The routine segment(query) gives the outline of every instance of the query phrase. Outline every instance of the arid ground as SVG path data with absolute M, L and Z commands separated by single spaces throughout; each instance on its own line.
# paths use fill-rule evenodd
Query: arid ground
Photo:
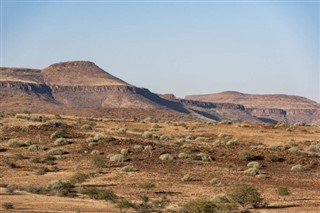
M 250 206 L 244 207 L 253 212 L 320 212 L 320 127 L 315 125 L 298 125 L 222 122 L 213 122 L 160 119 L 151 118 L 119 120 L 115 119 L 52 115 L 2 113 L 0 119 L 0 185 L 0 199 L 1 211 L 24 212 L 121 212 L 112 198 L 100 200 L 83 191 L 106 189 L 110 196 L 115 195 L 118 200 L 124 198 L 137 206 L 142 206 L 142 196 L 149 198 L 148 204 L 152 212 L 180 212 L 184 204 L 195 199 L 211 200 L 218 195 L 224 194 L 229 195 L 233 188 L 240 184 L 252 185 L 260 192 L 265 204 L 255 209 Z M 69 184 L 66 192 L 52 186 L 61 179 L 59 183 Z M 280 187 L 288 189 L 290 194 L 282 197 L 276 190 Z M 240 205 L 235 204 L 237 209 L 229 211 L 238 212 L 245 211 Z M 247 164 L 253 160 L 258 166 L 253 167 Z M 132 207 L 126 212 L 137 212 Z M 75 174 L 85 179 L 78 178 L 74 181 Z M 163 204 L 162 209 L 154 203 Z M 8 210 L 4 210 L 7 205 Z

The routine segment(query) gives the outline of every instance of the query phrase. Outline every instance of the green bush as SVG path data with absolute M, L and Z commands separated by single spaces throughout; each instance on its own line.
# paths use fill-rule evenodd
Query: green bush
M 46 126 L 55 127 L 59 127 L 63 125 L 61 124 L 63 124 L 61 120 L 55 119 L 50 120 L 47 121 L 42 125 Z
M 69 144 L 68 143 L 66 139 L 64 138 L 59 138 L 55 140 L 54 143 L 55 146 L 61 146 Z
M 99 155 L 95 155 L 97 154 L 93 155 L 92 156 L 92 162 L 93 166 L 94 166 L 98 169 L 104 168 L 106 164 L 106 162 L 103 156 Z
M 184 175 L 181 179 L 181 180 L 185 182 L 192 181 L 193 179 L 193 177 L 189 174 Z
M 190 156 L 188 154 L 184 153 L 179 153 L 178 158 L 182 159 L 186 159 Z
M 184 204 L 182 208 L 182 212 L 185 213 L 214 213 L 218 212 L 218 210 L 216 205 L 214 202 L 202 199 L 195 199 L 197 200 L 192 200 Z
M 208 182 L 212 185 L 220 185 L 221 183 L 221 182 L 220 178 L 213 178 Z
M 121 149 L 120 153 L 125 156 L 129 153 L 129 149 L 127 148 L 123 148 L 125 149 Z
M 138 187 L 146 190 L 149 190 L 156 187 L 155 183 L 154 182 L 146 181 L 144 182 L 138 183 Z
M 109 158 L 111 162 L 124 162 L 126 160 L 124 155 L 122 154 L 115 154 L 113 155 Z
M 255 168 L 259 168 L 257 169 L 261 168 L 261 166 L 259 162 L 255 161 L 252 161 L 248 163 L 247 166 L 248 167 Z
M 51 134 L 50 138 L 52 139 L 56 139 L 65 137 L 66 135 L 65 130 L 61 129 L 59 130 L 58 130 Z
M 246 206 L 250 205 L 254 207 L 257 207 L 262 204 L 263 200 L 263 199 L 258 191 L 255 187 L 248 185 L 238 185 L 240 186 L 236 186 L 231 192 L 230 190 L 229 197 L 233 199 L 232 200 L 240 205 L 244 208 L 246 208 Z
M 255 154 L 249 151 L 244 150 L 239 153 L 239 158 L 242 160 L 247 161 L 251 161 L 255 160 L 256 157 Z
M 34 145 L 30 145 L 28 148 L 29 151 L 34 152 L 42 151 L 42 147 L 36 144 L 32 144 Z
M 305 171 L 305 167 L 303 165 L 299 164 L 295 165 L 291 167 L 291 171 L 293 171 L 300 172 Z
M 151 132 L 147 132 L 147 131 L 143 133 L 142 136 L 143 138 L 147 138 L 148 139 L 152 138 L 153 134 Z
M 38 175 L 43 175 L 47 173 L 48 171 L 49 173 L 49 169 L 45 167 L 42 167 L 38 168 L 38 169 L 36 173 Z
M 168 153 L 166 154 L 164 154 L 160 155 L 159 159 L 163 161 L 172 161 L 175 159 Z
M 60 149 L 50 149 L 47 153 L 50 155 L 62 155 L 66 152 Z
M 281 196 L 289 196 L 291 194 L 289 188 L 288 187 L 280 186 L 276 189 L 277 194 Z
M 93 129 L 91 125 L 87 124 L 85 124 L 81 126 L 81 130 L 92 130 Z
M 6 210 L 14 209 L 14 205 L 12 203 L 6 202 L 2 204 L 2 208 Z
M 49 194 L 50 195 L 61 196 L 74 197 L 75 193 L 74 195 L 73 189 L 74 187 L 72 184 L 68 182 L 64 182 L 60 180 L 55 180 L 50 182 L 46 185 L 46 189 Z
M 24 145 L 27 146 L 29 146 L 34 144 L 32 140 L 26 140 L 25 142 L 24 140 Z
M 270 162 L 278 162 L 282 159 L 281 158 L 274 154 L 267 154 L 265 157 L 266 160 Z
M 7 146 L 14 148 L 17 148 L 22 146 L 25 145 L 16 139 L 10 139 L 7 144 Z
M 128 172 L 133 172 L 138 170 L 133 167 L 128 165 L 123 167 L 122 166 L 121 171 Z
M 138 150 L 143 150 L 143 146 L 141 145 L 134 145 L 133 149 Z
M 75 173 L 71 176 L 69 180 L 71 184 L 80 184 L 86 181 L 89 177 L 89 175 L 84 173 L 76 172 L 78 173 Z
M 115 202 L 118 198 L 118 196 L 110 189 L 101 189 L 94 187 L 90 188 L 85 188 L 81 190 L 81 194 L 83 194 L 88 195 L 91 199 L 100 200 L 112 201 Z
M 253 168 L 250 168 L 244 171 L 244 175 L 245 174 L 249 176 L 254 176 L 258 174 L 259 174 L 260 171 L 259 168 L 255 167 L 251 167 Z
M 93 137 L 93 141 L 96 142 L 100 141 L 107 142 L 111 142 L 117 140 L 113 137 L 108 135 L 101 134 L 103 133 L 99 133 L 97 134 Z

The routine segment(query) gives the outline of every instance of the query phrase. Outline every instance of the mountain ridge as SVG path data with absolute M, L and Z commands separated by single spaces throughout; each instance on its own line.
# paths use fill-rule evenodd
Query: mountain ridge
M 218 121 L 225 120 L 260 122 L 303 122 L 310 123 L 320 121 L 320 111 L 317 103 L 311 101 L 303 97 L 282 95 L 273 95 L 278 98 L 282 97 L 282 102 L 287 104 L 286 108 L 282 109 L 269 100 L 268 105 L 261 107 L 260 105 L 252 106 L 247 103 L 245 99 L 254 99 L 258 98 L 266 99 L 274 96 L 252 95 L 246 94 L 235 91 L 226 91 L 217 96 L 211 94 L 205 95 L 198 95 L 188 96 L 184 99 L 177 98 L 172 94 L 155 94 L 145 88 L 137 87 L 126 82 L 116 77 L 105 71 L 94 63 L 89 61 L 69 61 L 65 62 L 55 63 L 43 69 L 17 68 L 0 68 L 0 94 L 1 110 L 13 110 L 19 112 L 23 111 L 59 113 L 64 112 L 82 115 L 87 114 L 103 116 L 112 109 L 117 115 L 116 111 L 122 111 L 121 115 L 133 116 L 138 111 L 145 115 L 152 111 L 153 113 L 158 112 L 158 116 L 162 117 L 161 113 L 171 116 L 168 117 L 183 116 L 186 118 L 214 120 Z M 297 98 L 304 103 L 297 104 Z

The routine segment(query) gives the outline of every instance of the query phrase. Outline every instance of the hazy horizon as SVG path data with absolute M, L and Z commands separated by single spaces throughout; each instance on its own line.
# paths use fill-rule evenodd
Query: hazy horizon
M 266 2 L 239 2 L 231 1 L 224 3 L 219 1 L 205 2 L 127 2 L 97 1 L 93 2 L 47 1 L 1 1 L 1 67 L 12 67 L 45 68 L 53 63 L 77 60 L 90 60 L 111 74 L 133 85 L 147 88 L 156 93 L 172 93 L 179 97 L 196 94 L 205 94 L 226 91 L 235 91 L 252 94 L 283 94 L 303 96 L 319 102 L 320 98 L 319 83 L 319 13 L 320 5 L 319 1 L 299 2 L 270 1 Z

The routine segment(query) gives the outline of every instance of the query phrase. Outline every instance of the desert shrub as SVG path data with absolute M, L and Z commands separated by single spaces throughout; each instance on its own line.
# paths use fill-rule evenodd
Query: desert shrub
M 43 194 L 41 195 L 47 194 L 48 191 L 47 190 L 45 187 L 38 185 L 29 185 L 25 187 L 24 186 L 24 190 L 30 193 L 37 194 Z
M 299 148 L 297 147 L 292 147 L 290 148 L 286 151 L 293 153 L 298 153 L 299 152 Z
M 305 171 L 305 167 L 303 165 L 299 164 L 295 165 L 291 167 L 291 171 L 293 171 L 300 172 Z
M 194 180 L 193 179 L 193 177 L 189 174 L 184 175 L 181 179 L 181 180 L 185 182 L 190 181 Z
M 217 185 L 221 184 L 221 182 L 220 178 L 213 178 L 208 182 L 212 185 Z
M 66 139 L 64 138 L 59 138 L 55 140 L 54 143 L 55 146 L 61 146 L 69 144 L 68 143 Z
M 159 159 L 163 161 L 173 161 L 174 159 L 172 155 L 168 153 L 166 154 L 164 154 L 160 155 Z
M 99 144 L 95 142 L 92 142 L 88 143 L 89 148 L 90 147 L 93 147 L 98 145 Z
M 228 146 L 236 146 L 240 144 L 238 140 L 236 139 L 232 139 L 230 140 L 225 144 Z
M 250 168 L 244 171 L 244 174 L 251 176 L 255 176 L 255 175 L 259 174 L 260 171 L 259 168 L 255 167 L 251 167 L 253 168 Z
M 150 132 L 147 131 L 143 133 L 142 136 L 143 138 L 147 138 L 148 139 L 152 138 L 153 134 Z
M 42 151 L 42 147 L 36 144 L 32 144 L 34 145 L 30 145 L 28 148 L 29 151 L 34 152 Z
M 270 150 L 274 150 L 272 151 L 278 150 L 279 147 L 276 145 L 271 145 L 268 147 Z
M 143 150 L 143 146 L 141 145 L 134 145 L 133 149 L 138 150 Z
M 50 138 L 52 139 L 56 139 L 61 138 L 66 136 L 65 130 L 61 129 L 58 130 L 51 134 Z
M 128 200 L 124 198 L 119 198 L 121 199 L 117 199 L 115 205 L 115 207 L 119 209 L 121 213 L 125 213 L 125 209 L 131 209 L 129 208 L 136 209 L 137 209 L 137 206 L 135 204 Z
M 239 158 L 242 160 L 247 161 L 251 161 L 255 159 L 256 158 L 255 154 L 249 151 L 244 150 L 239 153 Z
M 88 137 L 86 140 L 87 143 L 91 143 L 95 141 L 94 140 L 93 137 Z
M 92 156 L 92 162 L 93 166 L 97 168 L 98 169 L 104 168 L 106 164 L 106 162 L 103 156 L 95 154 L 93 155 Z
M 2 204 L 2 208 L 6 210 L 14 209 L 14 207 L 13 203 L 6 202 Z
M 62 196 L 73 197 L 74 195 L 73 189 L 74 187 L 71 183 L 67 182 L 64 182 L 60 180 L 56 180 L 49 182 L 46 186 L 46 190 L 48 191 L 49 195 Z
M 207 137 L 199 136 L 195 138 L 195 141 L 206 141 L 209 139 Z
M 97 134 L 93 137 L 93 141 L 96 142 L 100 141 L 107 142 L 111 142 L 117 140 L 113 137 L 108 135 L 101 134 L 103 133 L 99 133 Z
M 148 145 L 144 147 L 144 151 L 145 150 L 149 152 L 151 152 L 153 148 L 152 146 Z
M 128 165 L 123 167 L 122 166 L 121 171 L 128 172 L 133 172 L 138 170 L 133 167 Z
M 36 173 L 38 175 L 43 175 L 47 173 L 48 171 L 49 173 L 49 169 L 45 167 L 42 167 L 38 168 L 38 169 Z
M 318 144 L 311 144 L 307 149 L 307 151 L 313 152 L 317 152 L 320 151 L 320 145 Z
M 10 184 L 6 186 L 5 185 L 6 191 L 7 193 L 12 194 L 16 191 L 15 190 L 19 189 L 20 188 L 16 185 L 14 184 Z
M 250 205 L 254 207 L 257 207 L 262 204 L 263 200 L 263 199 L 258 191 L 255 187 L 248 185 L 239 185 L 234 188 L 229 192 L 229 196 L 232 200 L 240 205 L 244 208 L 246 208 L 246 206 Z
M 84 173 L 77 172 L 75 173 L 70 177 L 69 182 L 74 185 L 75 184 L 80 184 L 86 181 L 89 177 L 89 175 Z
M 66 152 L 60 149 L 50 149 L 47 153 L 50 155 L 62 155 Z
M 202 153 L 198 153 L 200 154 L 192 154 L 190 157 L 191 160 L 208 161 L 212 161 L 212 159 L 208 154 Z
M 129 153 L 129 149 L 127 148 L 123 148 L 125 149 L 121 149 L 120 153 L 125 156 L 126 155 Z
M 189 201 L 183 205 L 182 209 L 182 213 L 214 213 L 218 212 L 217 207 L 215 203 L 211 201 L 202 199 L 195 199 L 197 200 L 193 200 Z
M 120 127 L 122 128 L 117 128 L 116 131 L 122 134 L 125 134 L 127 132 L 127 128 L 126 128 Z
M 63 125 L 61 124 L 63 124 L 61 120 L 56 119 L 52 119 L 47 121 L 42 125 L 46 126 L 55 127 L 59 127 Z
M 44 163 L 48 165 L 54 165 L 55 157 L 54 157 L 50 155 L 46 155 L 43 160 L 43 164 Z
M 93 150 L 89 153 L 92 155 L 100 155 L 100 151 L 98 150 Z
M 3 159 L 2 161 L 3 165 L 7 167 L 8 168 L 18 168 L 18 165 L 11 160 L 9 159 Z
M 138 187 L 148 191 L 149 190 L 156 187 L 155 183 L 154 182 L 146 181 L 144 182 L 138 183 Z
M 85 188 L 81 190 L 81 194 L 83 194 L 88 195 L 91 199 L 100 200 L 112 201 L 115 202 L 118 198 L 118 196 L 110 189 L 100 189 L 95 187 Z
M 212 161 L 212 158 L 207 154 L 203 153 L 199 153 L 198 156 L 200 156 L 202 161 Z
M 214 146 L 222 146 L 227 144 L 223 141 L 221 141 L 217 139 L 217 141 L 216 139 L 213 143 Z
M 248 167 L 255 168 L 259 168 L 257 169 L 261 168 L 261 166 L 259 162 L 255 161 L 252 161 L 248 163 L 247 166 Z
M 189 135 L 188 135 L 185 137 L 186 141 L 191 141 L 195 139 L 193 136 Z
M 230 200 L 226 195 L 222 194 L 220 195 L 218 195 L 213 198 L 212 201 L 217 206 L 218 212 L 232 212 L 232 210 L 234 210 L 238 209 L 237 204 L 231 201 Z
M 16 119 L 20 119 L 29 120 L 31 117 L 31 115 L 27 114 L 16 114 L 15 117 Z
M 81 126 L 81 130 L 92 130 L 93 129 L 91 125 L 89 124 L 85 124 Z
M 270 162 L 277 162 L 281 161 L 281 158 L 274 154 L 267 154 L 265 157 L 266 160 Z
M 34 144 L 32 140 L 26 140 L 25 142 L 24 140 L 24 145 L 27 146 L 29 146 Z
M 182 159 L 186 159 L 190 156 L 188 154 L 184 153 L 179 153 L 178 158 Z
M 281 196 L 289 196 L 291 194 L 289 188 L 284 186 L 279 186 L 276 190 L 277 194 Z
M 22 146 L 25 145 L 16 139 L 10 139 L 7 144 L 7 146 L 14 148 L 17 148 Z
M 160 140 L 168 140 L 172 139 L 172 136 L 168 135 L 161 135 L 160 138 Z
M 109 158 L 111 162 L 124 162 L 125 160 L 125 156 L 122 154 L 115 154 L 113 155 Z

